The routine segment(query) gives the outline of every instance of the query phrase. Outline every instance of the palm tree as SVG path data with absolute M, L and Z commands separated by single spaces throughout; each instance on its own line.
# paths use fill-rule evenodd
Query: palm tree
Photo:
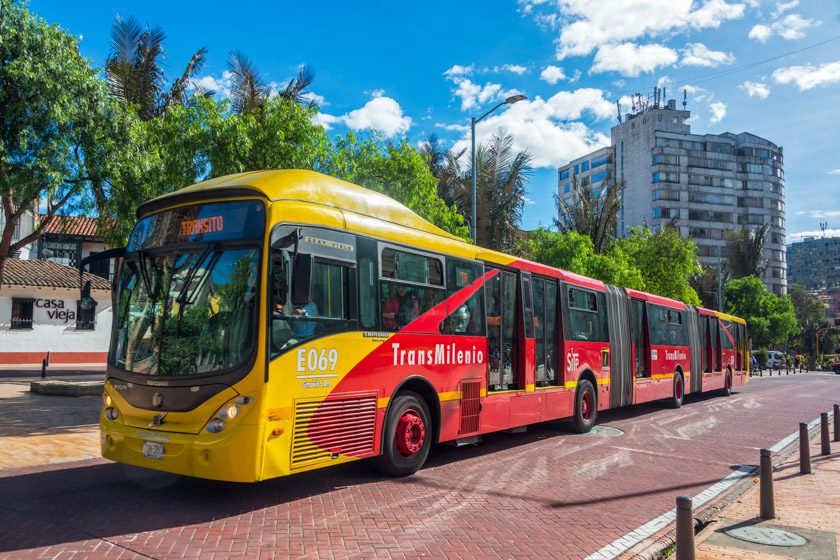
M 573 195 L 569 203 L 555 194 L 555 199 L 559 217 L 554 219 L 554 225 L 561 233 L 575 231 L 592 239 L 595 252 L 599 254 L 606 253 L 611 247 L 616 235 L 618 217 L 621 201 L 620 192 L 623 186 L 620 181 L 604 187 L 597 194 L 591 184 L 581 185 L 574 176 L 572 190 Z
M 265 103 L 272 94 L 270 86 L 266 83 L 255 63 L 240 51 L 232 51 L 228 60 L 228 70 L 232 76 L 231 98 L 236 112 L 245 114 L 252 113 L 263 107 Z M 282 98 L 297 103 L 302 104 L 308 101 L 305 90 L 310 86 L 314 79 L 314 74 L 310 67 L 304 65 L 299 68 L 298 77 L 290 80 L 283 90 L 277 93 Z
M 764 254 L 764 250 L 769 224 L 765 224 L 752 230 L 745 226 L 738 230 L 727 235 L 725 250 L 728 266 L 732 280 L 752 275 L 763 279 L 767 264 L 767 260 Z
M 162 61 L 165 57 L 164 43 L 166 36 L 160 27 L 143 27 L 135 17 L 124 19 L 118 14 L 115 18 L 111 32 L 111 52 L 105 64 L 105 70 L 111 94 L 123 101 L 134 104 L 141 119 L 148 120 L 162 113 L 172 104 L 184 104 L 188 102 L 187 90 L 191 77 L 200 71 L 205 61 L 207 50 L 204 46 L 192 56 L 182 74 L 172 85 L 168 91 L 165 90 L 165 78 Z
M 491 138 L 488 144 L 480 146 L 476 153 L 476 195 L 477 199 L 475 244 L 497 250 L 511 252 L 515 250 L 518 240 L 517 234 L 525 199 L 525 185 L 532 171 L 531 156 L 526 152 L 513 152 L 513 136 L 500 131 Z M 465 194 L 469 193 L 471 177 L 464 181 L 465 187 L 461 192 Z M 469 204 L 463 208 L 469 209 Z
M 446 149 L 437 135 L 433 133 L 424 141 L 420 145 L 419 151 L 421 156 L 432 174 L 438 181 L 438 194 L 448 206 L 454 206 L 466 216 L 464 209 L 469 210 L 469 187 L 464 185 L 465 178 L 459 162 L 466 152 L 466 148 L 456 152 Z
M 722 270 L 718 271 L 716 267 L 710 266 L 701 262 L 697 262 L 701 270 L 700 274 L 689 276 L 689 284 L 697 293 L 701 300 L 703 306 L 709 309 L 723 309 L 718 300 L 717 294 L 718 286 L 718 276 L 720 276 L 722 286 L 729 282 L 729 273 L 724 263 Z

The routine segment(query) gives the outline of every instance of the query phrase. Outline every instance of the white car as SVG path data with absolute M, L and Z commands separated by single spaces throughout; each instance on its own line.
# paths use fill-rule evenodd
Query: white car
M 767 367 L 771 369 L 776 369 L 781 367 L 785 365 L 785 358 L 782 352 L 776 351 L 768 351 Z

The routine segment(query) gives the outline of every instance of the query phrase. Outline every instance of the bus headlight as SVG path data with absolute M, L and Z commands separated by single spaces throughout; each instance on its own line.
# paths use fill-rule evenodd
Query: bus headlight
M 242 411 L 241 406 L 247 406 L 255 400 L 249 396 L 240 396 L 228 402 L 220 408 L 211 420 L 206 424 L 206 430 L 211 433 L 218 433 L 222 431 L 227 427 L 227 423 L 238 417 Z
M 213 418 L 207 425 L 207 431 L 211 433 L 218 433 L 222 431 L 227 427 L 225 421 L 220 418 Z
M 103 396 L 103 402 L 105 407 L 111 407 L 112 405 L 112 400 L 110 396 L 111 395 L 105 394 Z
M 239 407 L 234 404 L 230 404 L 222 408 L 219 412 L 218 416 L 223 419 L 233 419 L 238 415 L 240 411 Z
M 118 419 L 119 417 L 119 412 L 116 408 L 112 407 L 107 407 L 104 412 L 105 417 L 109 420 L 114 421 Z

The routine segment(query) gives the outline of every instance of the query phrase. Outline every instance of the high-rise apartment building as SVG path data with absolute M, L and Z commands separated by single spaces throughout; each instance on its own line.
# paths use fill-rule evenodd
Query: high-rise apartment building
M 840 289 L 840 237 L 821 238 L 815 237 L 808 237 L 801 241 L 787 246 L 788 279 L 790 283 L 796 283 L 811 291 L 820 291 L 826 293 L 830 293 Z
M 699 259 L 715 267 L 719 255 L 724 258 L 725 232 L 745 226 L 750 228 L 770 224 L 765 249 L 768 264 L 764 282 L 776 294 L 786 294 L 787 280 L 786 275 L 783 149 L 773 143 L 750 133 L 692 135 L 689 123 L 690 111 L 677 109 L 675 99 L 666 103 L 639 104 L 636 112 L 627 115 L 611 131 L 611 144 L 559 168 L 558 196 L 567 201 L 573 196 L 572 179 L 576 178 L 581 185 L 586 178 L 594 184 L 592 162 L 607 159 L 603 177 L 621 181 L 624 186 L 617 233 L 624 236 L 631 227 L 646 225 L 654 229 L 673 221 L 683 234 L 692 238 L 697 246 Z M 583 163 L 589 161 L 589 169 L 584 172 Z

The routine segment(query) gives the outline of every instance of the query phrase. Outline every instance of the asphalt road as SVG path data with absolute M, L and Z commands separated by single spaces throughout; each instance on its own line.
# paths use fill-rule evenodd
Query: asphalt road
M 456 558 L 582 558 L 673 507 L 675 495 L 694 495 L 724 477 L 739 465 L 757 464 L 761 447 L 769 447 L 840 400 L 840 375 L 807 374 L 754 380 L 731 396 L 688 397 L 683 408 L 674 411 L 657 404 L 633 407 L 600 416 L 601 435 L 574 435 L 543 424 L 520 434 L 495 434 L 472 448 L 437 447 L 422 472 L 403 480 L 382 479 L 363 462 L 252 485 L 229 484 L 175 477 L 114 464 L 98 459 L 37 467 L 0 470 L 0 558 L 72 557 L 131 558 L 287 558 L 405 557 Z

